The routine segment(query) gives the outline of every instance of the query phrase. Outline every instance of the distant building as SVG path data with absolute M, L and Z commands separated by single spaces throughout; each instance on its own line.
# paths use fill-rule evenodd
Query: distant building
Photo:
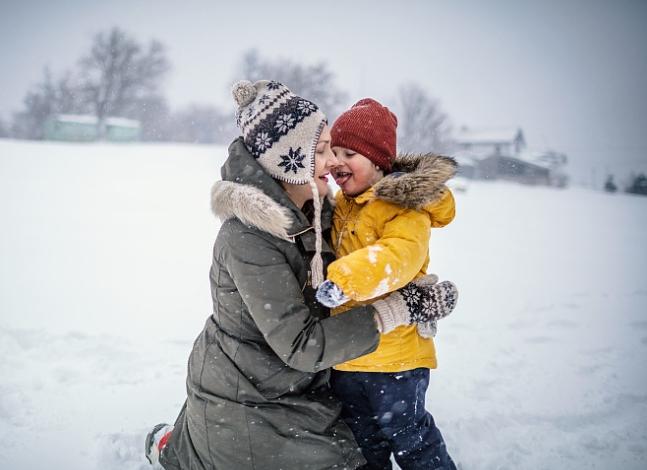
M 562 188 L 568 186 L 569 180 L 568 174 L 566 173 L 565 168 L 568 162 L 568 158 L 565 154 L 551 150 L 538 151 L 526 150 L 519 155 L 520 160 L 548 169 L 549 185 Z
M 521 128 L 507 128 L 484 130 L 476 130 L 462 127 L 457 136 L 456 141 L 460 150 L 464 150 L 479 155 L 485 155 L 489 156 L 493 155 L 512 156 L 519 154 L 526 148 L 526 142 Z
M 44 135 L 47 140 L 83 142 L 97 141 L 99 137 L 99 124 L 98 120 L 95 116 L 85 115 L 81 115 L 59 114 L 52 117 L 46 121 Z M 139 121 L 130 119 L 114 117 L 110 117 L 105 120 L 106 131 L 105 136 L 107 141 L 118 142 L 131 142 L 140 140 L 141 132 L 141 127 Z
M 480 179 L 501 179 L 515 181 L 526 184 L 533 184 L 563 187 L 567 185 L 568 178 L 563 169 L 567 161 L 566 155 L 551 151 L 536 152 L 528 150 L 523 131 L 519 128 L 510 128 L 483 130 L 476 130 L 462 127 L 456 138 L 456 150 L 453 154 L 459 165 L 458 174 L 467 178 Z

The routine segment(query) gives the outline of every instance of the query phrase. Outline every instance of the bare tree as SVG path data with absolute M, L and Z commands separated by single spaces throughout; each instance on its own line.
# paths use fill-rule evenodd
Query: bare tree
M 43 139 L 45 123 L 51 116 L 61 113 L 81 113 L 87 111 L 87 107 L 83 101 L 79 88 L 71 71 L 65 72 L 59 79 L 54 79 L 49 69 L 45 67 L 41 81 L 31 88 L 24 97 L 22 110 L 13 115 L 12 135 L 19 138 L 34 139 Z
M 450 146 L 450 136 L 451 128 L 447 116 L 441 109 L 438 101 L 430 96 L 419 84 L 410 83 L 400 86 L 399 92 L 398 135 L 399 148 L 404 152 L 446 152 Z
M 273 61 L 263 59 L 257 50 L 249 50 L 243 57 L 237 78 L 255 81 L 263 79 L 276 80 L 286 85 L 295 93 L 316 103 L 329 116 L 334 116 L 339 110 L 339 106 L 346 101 L 346 94 L 336 86 L 334 74 L 329 69 L 326 63 L 320 62 L 314 65 L 303 65 L 287 59 L 280 59 Z
M 90 52 L 79 61 L 82 77 L 82 89 L 86 98 L 98 120 L 100 134 L 104 135 L 106 117 L 126 113 L 131 105 L 147 95 L 155 94 L 161 80 L 170 68 L 163 45 L 153 39 L 145 50 L 136 40 L 120 29 L 114 28 L 107 32 L 102 32 L 96 35 Z

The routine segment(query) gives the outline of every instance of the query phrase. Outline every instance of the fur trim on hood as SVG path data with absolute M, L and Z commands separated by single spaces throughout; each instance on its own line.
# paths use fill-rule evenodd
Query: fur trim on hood
M 245 224 L 253 226 L 263 231 L 282 239 L 293 242 L 294 238 L 287 233 L 292 224 L 292 218 L 289 210 L 281 205 L 261 190 L 253 186 L 227 181 L 217 181 L 213 186 L 211 192 L 211 207 L 214 214 L 222 221 L 235 217 Z
M 454 158 L 432 154 L 405 154 L 397 157 L 393 164 L 393 172 L 387 175 L 374 185 L 374 194 L 376 198 L 404 207 L 419 210 L 425 206 L 440 199 L 445 188 L 445 183 L 455 175 L 457 168 L 457 164 Z
M 294 242 L 294 237 L 303 232 L 292 230 L 294 220 L 291 211 L 266 194 L 260 189 L 254 186 L 228 181 L 216 181 L 212 187 L 211 194 L 211 208 L 214 215 L 222 221 L 235 217 L 245 224 L 255 227 L 281 239 Z M 329 192 L 325 195 L 330 207 L 335 203 Z M 329 228 L 330 222 L 322 221 L 323 228 Z

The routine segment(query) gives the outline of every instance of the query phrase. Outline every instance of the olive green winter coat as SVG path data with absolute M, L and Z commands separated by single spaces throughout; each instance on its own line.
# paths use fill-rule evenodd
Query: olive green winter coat
M 222 180 L 214 185 L 212 203 L 215 212 L 224 220 L 215 243 L 210 277 L 214 312 L 197 338 L 188 363 L 187 400 L 175 424 L 175 428 L 160 460 L 165 469 L 276 470 L 354 469 L 365 462 L 350 431 L 340 418 L 340 405 L 328 387 L 329 367 L 373 351 L 378 345 L 379 337 L 371 306 L 363 306 L 333 317 L 314 301 L 314 291 L 309 285 L 309 266 L 315 245 L 315 233 L 307 217 L 289 199 L 281 186 L 266 173 L 244 146 L 242 139 L 236 139 L 229 148 L 229 157 L 222 169 Z M 330 229 L 331 206 L 325 201 L 322 222 L 324 230 Z M 324 241 L 323 256 L 327 263 L 333 259 L 332 251 Z

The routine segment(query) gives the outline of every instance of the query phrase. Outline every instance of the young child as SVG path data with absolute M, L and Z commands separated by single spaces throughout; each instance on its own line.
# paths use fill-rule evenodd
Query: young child
M 333 218 L 332 245 L 338 259 L 328 267 L 327 280 L 318 288 L 317 299 L 325 305 L 334 308 L 333 315 L 393 292 L 425 274 L 429 261 L 429 244 L 431 228 L 442 227 L 451 222 L 455 213 L 454 198 L 444 183 L 455 174 L 456 164 L 451 158 L 429 155 L 396 157 L 396 116 L 374 99 L 362 99 L 336 120 L 331 129 L 333 150 L 341 165 L 331 171 L 341 190 L 337 193 Z M 381 342 L 374 352 L 335 367 L 331 380 L 333 389 L 343 404 L 343 417 L 351 428 L 368 463 L 366 469 L 391 468 L 390 459 L 391 452 L 402 469 L 442 468 L 456 469 L 432 416 L 425 409 L 425 394 L 429 381 L 429 370 L 437 366 L 434 342 L 435 326 L 435 321 L 425 329 L 413 325 L 394 328 L 381 324 Z M 419 303 L 415 293 L 400 291 L 409 305 L 413 305 L 437 319 L 450 312 L 429 312 L 430 306 Z M 443 284 L 438 294 L 455 302 L 456 288 L 449 282 Z

